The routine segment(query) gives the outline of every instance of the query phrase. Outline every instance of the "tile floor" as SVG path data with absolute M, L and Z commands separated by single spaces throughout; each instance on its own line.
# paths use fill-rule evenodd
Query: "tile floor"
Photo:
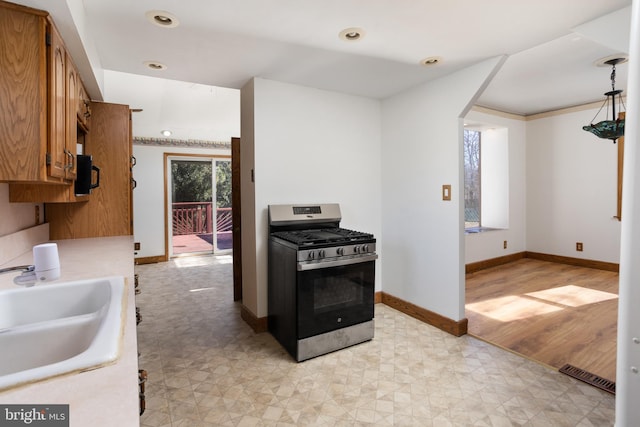
M 375 338 L 369 342 L 297 364 L 268 333 L 256 334 L 240 318 L 238 304 L 232 302 L 232 257 L 223 255 L 180 258 L 164 263 L 136 266 L 142 292 L 136 298 L 143 317 L 138 329 L 140 368 L 148 371 L 146 390 L 146 411 L 140 419 L 143 427 L 268 426 L 606 426 L 613 425 L 615 404 L 613 396 L 531 361 L 468 336 L 457 338 L 381 304 L 375 306 Z

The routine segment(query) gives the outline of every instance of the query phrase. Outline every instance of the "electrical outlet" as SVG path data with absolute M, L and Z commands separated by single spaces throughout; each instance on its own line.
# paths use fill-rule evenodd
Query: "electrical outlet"
M 582 252 L 583 250 L 583 243 L 581 242 L 577 242 L 576 245 L 576 251 Z
M 507 240 L 504 240 L 503 244 L 503 248 L 506 249 L 507 249 Z
M 134 245 L 134 250 L 140 250 L 141 248 L 140 242 L 135 242 Z
M 40 223 L 40 209 L 39 205 L 35 205 L 35 225 L 39 225 Z

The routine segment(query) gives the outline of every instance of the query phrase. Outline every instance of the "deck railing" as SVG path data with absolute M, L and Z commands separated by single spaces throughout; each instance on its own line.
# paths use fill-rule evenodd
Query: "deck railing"
M 181 202 L 172 204 L 173 235 L 208 234 L 213 233 L 213 224 L 212 220 L 213 206 L 213 202 Z M 232 230 L 232 208 L 216 208 L 216 229 L 218 234 L 223 233 L 230 233 Z

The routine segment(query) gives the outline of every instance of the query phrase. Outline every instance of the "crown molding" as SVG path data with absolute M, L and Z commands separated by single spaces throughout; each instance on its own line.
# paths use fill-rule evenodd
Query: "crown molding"
M 165 138 L 137 137 L 133 137 L 133 145 L 150 146 L 165 146 L 191 148 L 208 148 L 227 149 L 231 149 L 231 142 L 223 141 L 192 140 L 185 140 Z

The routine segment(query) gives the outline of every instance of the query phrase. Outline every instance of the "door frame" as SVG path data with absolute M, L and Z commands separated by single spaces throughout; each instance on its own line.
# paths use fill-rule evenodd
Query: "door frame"
M 209 160 L 213 163 L 212 178 L 215 176 L 215 160 L 231 160 L 231 155 L 225 155 L 196 154 L 186 153 L 175 153 L 165 152 L 163 156 L 164 174 L 164 221 L 165 259 L 170 259 L 170 239 L 172 235 L 169 231 L 169 227 L 172 226 L 171 215 L 169 208 L 169 189 L 171 169 L 171 160 L 189 160 L 198 159 Z M 215 249 L 215 241 L 213 246 Z
M 231 137 L 231 147 L 232 151 L 231 158 L 232 184 L 232 195 L 233 249 L 233 289 L 234 301 L 242 300 L 242 250 L 241 227 L 241 176 L 240 172 L 241 168 L 241 139 L 236 137 Z

